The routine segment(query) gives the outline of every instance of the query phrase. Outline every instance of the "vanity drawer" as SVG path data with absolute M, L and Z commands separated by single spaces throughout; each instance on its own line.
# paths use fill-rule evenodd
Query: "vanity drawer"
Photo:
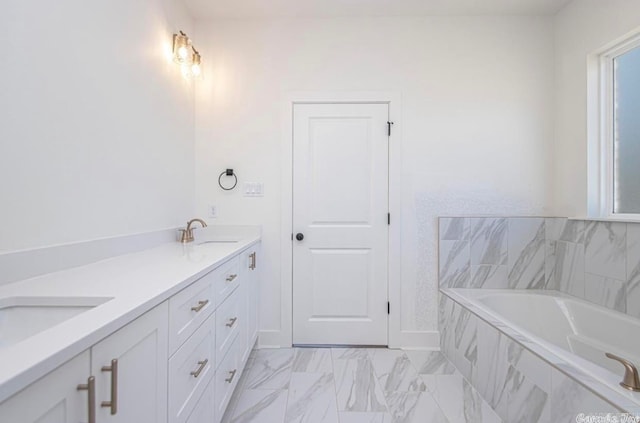
M 169 423 L 182 423 L 186 421 L 214 374 L 215 352 L 214 326 L 215 314 L 207 319 L 198 329 L 178 350 L 169 360 L 168 377 L 168 387 L 169 401 L 168 405 L 169 417 Z
M 240 327 L 244 324 L 244 319 L 242 303 L 243 298 L 240 289 L 236 289 L 224 302 L 218 309 L 216 313 L 215 336 L 216 355 L 217 359 L 216 368 L 227 354 L 232 344 L 237 337 L 240 331 Z
M 216 301 L 216 306 L 220 305 L 239 285 L 239 273 L 240 265 L 239 257 L 236 257 L 219 266 L 219 267 L 212 272 L 215 274 L 214 278 Z
M 234 342 L 226 355 L 217 369 L 214 378 L 215 385 L 214 389 L 216 413 L 216 422 L 220 422 L 225 412 L 227 406 L 237 384 L 242 372 L 240 357 L 240 351 L 238 351 L 238 342 Z
M 196 330 L 209 316 L 213 311 L 215 307 L 215 294 L 214 283 L 216 275 L 214 271 L 209 273 L 175 295 L 169 299 L 169 355 L 173 354 Z
M 193 411 L 186 422 L 187 423 L 213 423 L 215 419 L 214 389 L 215 382 L 211 380 L 199 400 Z

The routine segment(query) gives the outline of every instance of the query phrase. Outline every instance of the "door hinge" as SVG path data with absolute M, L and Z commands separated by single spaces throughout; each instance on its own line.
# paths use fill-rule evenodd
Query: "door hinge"
M 391 128 L 394 123 L 395 122 L 389 121 L 387 122 L 388 128 L 388 136 L 391 136 Z
M 390 302 L 387 302 L 387 313 L 390 314 Z
M 390 213 L 388 213 L 388 225 L 390 225 L 390 222 L 391 218 L 390 217 Z

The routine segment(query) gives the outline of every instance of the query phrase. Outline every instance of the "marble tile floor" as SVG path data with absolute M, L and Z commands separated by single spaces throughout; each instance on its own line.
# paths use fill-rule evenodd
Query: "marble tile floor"
M 330 348 L 294 348 L 253 350 L 247 367 L 232 398 L 222 423 L 431 423 L 502 422 L 499 418 L 449 361 L 439 352 L 380 349 Z

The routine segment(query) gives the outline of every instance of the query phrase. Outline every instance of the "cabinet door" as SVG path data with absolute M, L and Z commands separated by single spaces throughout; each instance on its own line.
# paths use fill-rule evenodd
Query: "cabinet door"
M 254 257 L 249 257 L 249 271 L 246 280 L 245 286 L 247 294 L 247 328 L 248 343 L 250 349 L 253 347 L 256 340 L 259 326 L 259 290 L 261 255 L 260 244 L 256 244 L 251 250 L 250 256 L 252 253 Z
M 239 349 L 242 355 L 242 363 L 247 359 L 252 346 L 250 342 L 252 326 L 251 319 L 252 311 L 249 309 L 251 305 L 249 298 L 250 295 L 251 279 L 253 275 L 253 255 L 255 251 L 253 247 L 242 252 L 240 258 L 240 264 L 241 284 L 238 290 L 241 297 L 242 307 L 242 325 L 240 329 L 240 344 Z
M 166 301 L 92 347 L 91 367 L 92 373 L 96 378 L 97 422 L 102 423 L 162 423 L 167 421 L 167 372 L 168 330 L 168 309 Z
M 81 384 L 86 384 L 90 373 L 90 356 L 89 351 L 85 351 L 2 403 L 0 405 L 0 422 L 15 423 L 75 423 L 88 421 L 88 391 L 76 389 Z

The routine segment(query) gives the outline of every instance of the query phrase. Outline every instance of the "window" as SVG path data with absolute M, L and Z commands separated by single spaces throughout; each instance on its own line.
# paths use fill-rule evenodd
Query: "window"
M 640 36 L 636 36 L 600 53 L 598 70 L 599 74 L 599 132 L 597 145 L 598 163 L 598 217 L 611 218 L 626 218 L 635 220 L 640 219 Z
M 636 47 L 613 58 L 613 172 L 613 213 L 620 214 L 640 214 L 640 47 Z

